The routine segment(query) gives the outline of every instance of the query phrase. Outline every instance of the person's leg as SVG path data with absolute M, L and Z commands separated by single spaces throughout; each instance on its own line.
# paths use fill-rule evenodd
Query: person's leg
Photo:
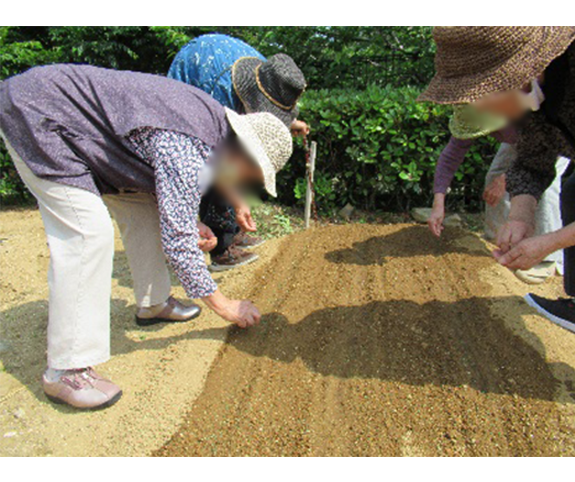
M 575 247 L 571 247 L 563 250 L 564 256 L 564 289 L 569 298 L 563 299 L 552 299 L 546 298 L 530 293 L 525 298 L 528 304 L 534 308 L 542 315 L 554 323 L 570 331 L 575 332 Z M 569 176 L 563 183 L 561 190 L 561 209 L 563 225 L 567 225 L 575 222 L 575 173 Z
M 202 198 L 200 209 L 200 220 L 210 228 L 214 233 L 218 240 L 217 246 L 211 251 L 211 255 L 215 257 L 222 255 L 233 243 L 235 236 L 241 231 L 235 220 L 235 213 L 233 207 L 229 205 L 215 189 L 211 188 Z
M 136 322 L 143 327 L 162 322 L 175 322 L 188 321 L 198 316 L 202 310 L 196 305 L 186 306 L 170 297 L 171 282 L 168 268 L 163 251 L 161 241 L 159 213 L 155 199 L 151 194 L 143 193 L 128 193 L 104 196 L 104 200 L 117 223 L 120 230 L 133 281 L 136 304 L 139 310 L 136 316 Z
M 575 171 L 563 182 L 561 193 L 561 209 L 562 221 L 564 226 L 575 222 Z M 571 297 L 575 297 L 575 247 L 571 247 L 563 250 L 564 256 L 564 287 L 566 294 Z
M 151 194 L 141 193 L 130 193 L 104 196 L 104 201 L 108 207 L 120 230 L 129 266 L 133 279 L 133 285 L 136 303 L 139 308 L 153 306 L 165 302 L 170 295 L 171 287 L 171 280 L 162 247 L 161 241 L 159 216 L 157 206 Z
M 65 403 L 81 408 L 100 408 L 115 403 L 121 396 L 121 390 L 110 381 L 102 378 L 89 367 L 108 361 L 110 357 L 110 306 L 113 253 L 113 226 L 107 210 L 100 197 L 88 191 L 37 178 L 13 150 L 7 146 L 21 178 L 37 200 L 45 228 L 50 252 L 50 263 L 48 276 L 49 290 L 49 320 L 47 334 L 48 347 L 47 356 L 48 369 L 42 381 L 47 397 L 58 403 Z
M 233 209 L 225 199 L 221 197 L 213 187 L 203 196 L 200 208 L 200 220 L 210 228 L 214 233 L 218 240 L 218 244 L 210 253 L 212 263 L 209 267 L 211 271 L 222 271 L 231 269 L 248 264 L 258 259 L 258 254 L 247 252 L 237 248 L 235 244 L 241 231 L 235 220 L 235 213 Z
M 540 235 L 556 231 L 562 228 L 562 222 L 560 204 L 562 177 L 570 162 L 567 158 L 560 157 L 557 162 L 556 167 L 556 176 L 552 184 L 545 192 L 539 201 L 535 216 L 535 234 Z M 549 255 L 545 260 L 557 263 L 558 271 L 563 273 L 563 255 L 562 251 L 558 251 Z

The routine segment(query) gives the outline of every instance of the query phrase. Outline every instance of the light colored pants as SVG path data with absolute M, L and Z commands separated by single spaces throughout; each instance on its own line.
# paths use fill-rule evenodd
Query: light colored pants
M 105 362 L 110 358 L 110 307 L 112 270 L 114 251 L 114 229 L 108 209 L 100 196 L 85 190 L 38 178 L 18 156 L 7 142 L 6 144 L 23 181 L 37 199 L 46 232 L 50 253 L 49 280 L 48 367 L 56 369 L 82 368 Z M 149 306 L 165 302 L 170 293 L 170 279 L 160 241 L 159 221 L 157 208 L 152 196 L 147 194 L 125 194 L 106 197 L 106 202 L 119 223 L 134 283 L 137 306 Z
M 560 206 L 561 178 L 569 163 L 567 158 L 559 157 L 556 164 L 556 176 L 550 187 L 545 191 L 538 204 L 535 216 L 535 234 L 539 235 L 562 229 L 562 224 Z M 510 198 L 507 192 L 504 197 L 497 206 L 486 206 L 485 217 L 485 234 L 488 239 L 495 239 L 500 228 L 507 220 L 510 209 Z M 490 184 L 498 175 L 505 174 L 518 155 L 515 146 L 506 143 L 502 143 L 491 165 L 486 178 L 486 186 Z M 546 261 L 555 261 L 558 266 L 558 270 L 562 275 L 563 269 L 563 251 L 557 251 L 547 256 Z

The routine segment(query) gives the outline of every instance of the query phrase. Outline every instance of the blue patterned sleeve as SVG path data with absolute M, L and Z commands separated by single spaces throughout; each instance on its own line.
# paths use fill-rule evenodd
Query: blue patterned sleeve
M 155 173 L 156 193 L 160 218 L 160 225 L 163 250 L 187 294 L 191 298 L 200 298 L 213 294 L 217 287 L 207 268 L 204 255 L 198 246 L 199 236 L 197 222 L 201 197 L 198 177 L 210 154 L 210 148 L 198 139 L 175 132 L 150 128 L 143 128 L 130 133 L 129 140 L 138 154 L 149 161 L 153 165 Z

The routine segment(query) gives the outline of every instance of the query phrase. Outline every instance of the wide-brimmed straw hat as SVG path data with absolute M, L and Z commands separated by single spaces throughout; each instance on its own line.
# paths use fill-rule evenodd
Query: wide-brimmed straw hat
M 226 107 L 227 118 L 233 130 L 251 158 L 260 166 L 263 174 L 265 188 L 270 195 L 277 197 L 276 184 L 276 173 L 283 168 L 291 156 L 293 148 L 293 142 L 291 134 L 287 126 L 271 113 L 257 113 L 240 115 Z
M 285 54 L 272 55 L 266 62 L 254 57 L 244 57 L 237 60 L 232 67 L 232 82 L 236 93 L 248 113 L 261 112 L 271 112 L 289 127 L 299 112 L 297 105 L 298 100 L 306 88 L 306 82 L 303 74 L 291 57 Z
M 565 51 L 575 38 L 575 27 L 507 27 L 436 27 L 433 33 L 437 48 L 435 60 L 436 74 L 426 90 L 420 95 L 419 100 L 445 104 L 469 103 L 493 93 L 519 89 L 542 73 L 551 62 Z
M 465 104 L 453 106 L 453 114 L 449 122 L 449 128 L 452 135 L 458 139 L 475 139 L 489 135 L 504 128 L 508 124 L 505 118 L 486 112 L 478 111 L 473 105 Z

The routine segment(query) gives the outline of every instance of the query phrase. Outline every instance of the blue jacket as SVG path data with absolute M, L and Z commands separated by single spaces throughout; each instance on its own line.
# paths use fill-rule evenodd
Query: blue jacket
M 168 72 L 168 77 L 181 81 L 198 88 L 209 94 L 223 105 L 235 111 L 243 111 L 242 107 L 233 89 L 231 71 L 233 65 L 240 57 L 256 57 L 265 61 L 265 57 L 255 49 L 239 39 L 220 34 L 211 34 L 197 37 L 182 48 L 175 58 Z

